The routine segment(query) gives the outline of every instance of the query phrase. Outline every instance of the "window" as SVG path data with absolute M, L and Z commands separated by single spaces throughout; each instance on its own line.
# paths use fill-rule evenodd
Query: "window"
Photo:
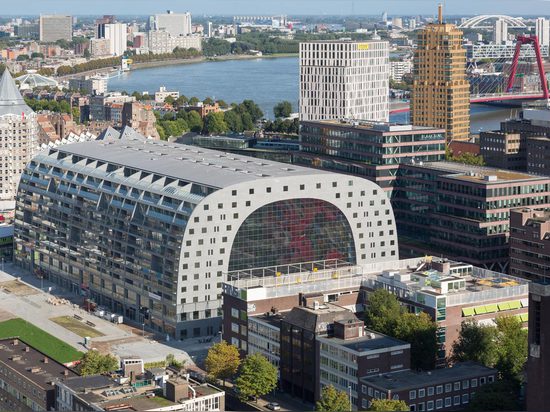
M 367 399 L 362 399 L 362 408 L 366 410 L 369 407 Z
M 459 391 L 460 389 L 460 382 L 455 382 L 454 385 L 454 391 Z
M 424 389 L 419 389 L 418 392 L 418 397 L 421 398 L 425 397 L 425 389 L 423 388 Z
M 254 194 L 254 189 L 250 188 L 252 189 L 249 189 L 249 194 L 252 195 Z
M 461 401 L 461 399 L 460 395 L 456 395 L 455 397 L 454 395 L 453 402 L 454 406 L 459 405 L 460 405 Z
M 465 404 L 469 403 L 469 394 L 463 394 L 462 397 L 462 403 Z
M 372 387 L 368 387 L 368 391 L 367 391 L 369 396 L 372 397 L 373 395 L 373 389 Z
M 428 401 L 427 404 L 427 410 L 430 411 L 434 409 L 434 401 Z
M 425 404 L 426 403 L 422 402 L 418 404 L 418 411 L 421 412 L 425 411 Z
M 445 385 L 445 392 L 447 393 L 452 391 L 452 385 L 453 384 L 449 383 Z
M 469 380 L 463 380 L 462 383 L 462 388 L 464 389 L 468 389 L 469 387 Z
M 443 392 L 443 387 L 442 385 L 438 385 L 436 388 L 436 393 L 438 394 L 442 394 Z
M 445 407 L 449 407 L 452 406 L 452 398 L 450 397 L 446 397 L 445 400 Z
M 485 384 L 486 383 L 486 379 L 485 377 L 481 377 L 479 381 L 480 382 L 480 386 Z
M 489 376 L 488 378 L 488 382 L 491 383 L 495 382 L 494 381 L 494 376 Z
M 267 193 L 271 193 L 271 187 L 267 187 L 266 190 Z
M 231 326 L 232 332 L 237 333 L 239 333 L 239 325 L 235 323 L 231 323 Z
M 409 406 L 410 410 L 411 411 L 416 411 L 416 404 L 412 404 Z
M 435 405 L 436 403 L 436 409 L 442 409 L 443 407 L 443 400 L 441 399 L 437 399 Z
M 478 382 L 477 378 L 474 378 L 473 380 L 472 378 L 471 385 L 472 388 L 476 388 L 478 386 Z
M 234 318 L 239 318 L 239 310 L 235 308 L 231 308 L 231 316 Z
M 428 387 L 428 396 L 433 396 L 434 394 L 434 387 Z
M 416 390 L 411 390 L 409 393 L 409 399 L 413 400 L 416 399 Z

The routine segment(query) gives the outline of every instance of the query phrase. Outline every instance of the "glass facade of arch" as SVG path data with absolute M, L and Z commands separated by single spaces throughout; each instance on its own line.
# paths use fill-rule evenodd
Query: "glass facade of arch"
M 280 201 L 268 204 L 253 212 L 240 227 L 235 239 L 231 253 L 229 265 L 229 271 L 239 270 L 333 259 L 340 259 L 355 264 L 356 260 L 355 250 L 352 232 L 349 224 L 343 213 L 335 206 L 325 201 L 305 198 Z

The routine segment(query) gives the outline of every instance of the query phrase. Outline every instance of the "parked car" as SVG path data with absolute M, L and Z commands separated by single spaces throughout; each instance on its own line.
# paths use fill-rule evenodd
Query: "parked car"
M 275 411 L 281 410 L 281 409 L 280 405 L 276 402 L 271 402 L 266 405 L 266 408 L 270 410 Z

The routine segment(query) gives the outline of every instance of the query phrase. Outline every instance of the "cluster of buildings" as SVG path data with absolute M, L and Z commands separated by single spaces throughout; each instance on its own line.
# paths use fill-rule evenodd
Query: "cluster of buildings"
M 142 359 L 127 358 L 121 360 L 121 370 L 108 375 L 80 376 L 72 369 L 54 360 L 17 337 L 0 340 L 0 373 L 1 393 L 0 404 L 3 410 L 22 410 L 45 411 L 49 410 L 70 411 L 111 411 L 115 410 L 164 411 L 225 411 L 225 393 L 212 385 L 191 380 L 189 376 L 170 368 L 155 368 L 145 369 Z

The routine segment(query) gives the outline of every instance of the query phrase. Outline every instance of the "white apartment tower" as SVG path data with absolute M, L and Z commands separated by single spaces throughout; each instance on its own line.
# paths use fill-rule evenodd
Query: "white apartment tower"
M 102 38 L 107 39 L 109 44 L 109 53 L 114 56 L 119 56 L 123 55 L 127 48 L 127 25 L 124 23 L 107 23 L 102 25 Z M 98 33 L 100 32 L 98 29 Z
M 6 208 L 15 208 L 15 197 L 21 174 L 38 149 L 38 127 L 36 115 L 32 109 L 27 106 L 7 68 L 0 79 L 0 157 L 2 161 L 0 165 L 0 202 L 6 202 L 13 203 L 13 207 L 7 206 Z
M 385 41 L 316 41 L 300 43 L 300 119 L 306 121 L 341 119 L 369 120 L 387 122 L 389 118 L 389 44 Z
M 162 31 L 167 31 L 172 37 L 183 36 L 187 36 L 192 34 L 191 14 L 189 12 L 183 13 L 175 13 L 172 11 L 168 10 L 166 14 L 159 14 L 150 16 L 149 23 L 149 30 Z
M 538 39 L 541 46 L 550 46 L 550 21 L 542 17 L 538 17 L 536 21 L 536 35 Z
M 498 45 L 506 43 L 508 39 L 508 25 L 506 21 L 502 19 L 497 19 L 495 23 L 494 31 L 493 36 L 494 43 Z

